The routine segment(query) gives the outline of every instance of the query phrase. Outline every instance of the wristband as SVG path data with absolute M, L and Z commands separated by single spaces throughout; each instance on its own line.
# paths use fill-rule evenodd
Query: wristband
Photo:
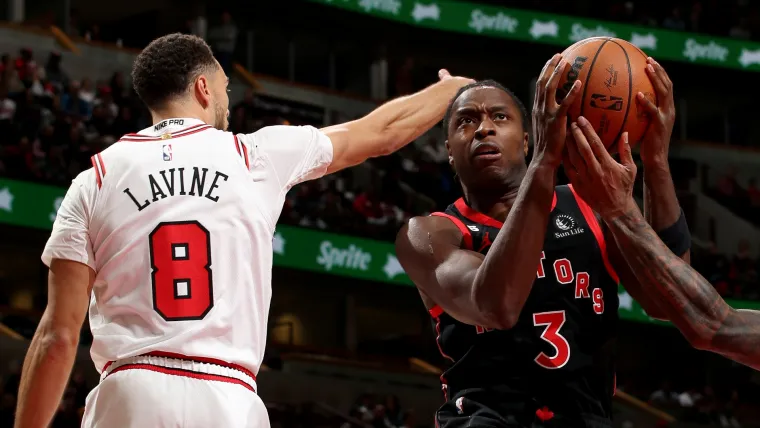
M 681 213 L 677 221 L 672 225 L 658 232 L 657 235 L 670 250 L 679 257 L 691 248 L 691 235 L 685 217 L 683 210 L 681 208 Z

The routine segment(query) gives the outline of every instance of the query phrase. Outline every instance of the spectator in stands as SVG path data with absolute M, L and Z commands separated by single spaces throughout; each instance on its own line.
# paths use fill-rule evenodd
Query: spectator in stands
M 76 80 L 72 80 L 69 85 L 68 92 L 63 94 L 61 98 L 61 106 L 64 111 L 73 116 L 77 116 L 81 118 L 90 118 L 91 112 L 92 104 L 87 102 L 80 94 L 80 82 Z
M 231 73 L 232 58 L 235 50 L 238 32 L 236 25 L 232 21 L 230 13 L 226 11 L 221 14 L 221 21 L 220 25 L 213 27 L 209 30 L 209 42 L 218 61 L 228 75 Z
M 45 67 L 45 74 L 46 78 L 54 87 L 57 92 L 61 92 L 64 88 L 68 87 L 69 79 L 67 74 L 63 70 L 61 66 L 62 58 L 60 52 L 51 52 Z
M 736 297 L 754 299 L 758 298 L 757 275 L 757 263 L 750 255 L 750 244 L 748 240 L 744 239 L 738 243 L 738 250 L 731 262 L 729 277 L 732 284 L 733 290 L 732 290 Z
M 754 212 L 760 212 L 760 190 L 757 186 L 756 178 L 749 178 L 747 190 L 747 194 L 749 198 L 750 204 Z
M 385 413 L 386 425 L 389 425 L 393 427 L 401 427 L 404 423 L 404 415 L 400 406 L 399 400 L 397 396 L 393 395 L 388 395 L 385 399 Z
M 702 25 L 702 16 L 703 7 L 701 1 L 694 1 L 692 5 L 689 17 L 689 30 L 695 32 L 701 31 Z
M 650 404 L 655 405 L 653 406 L 669 407 L 676 403 L 678 399 L 678 394 L 673 390 L 672 383 L 668 380 L 662 381 L 662 383 L 660 388 L 652 393 L 649 399 Z
M 751 39 L 752 35 L 750 30 L 747 16 L 743 15 L 739 17 L 739 21 L 733 26 L 731 28 L 728 35 L 732 38 L 747 40 Z
M 681 15 L 681 11 L 680 7 L 674 7 L 672 10 L 670 15 L 664 19 L 663 23 L 663 27 L 673 30 L 684 31 L 686 27 L 686 25 Z
M 123 73 L 119 72 L 115 72 L 112 76 L 109 85 L 111 92 L 110 92 L 113 102 L 117 104 L 123 104 L 130 93 L 130 89 L 126 87 L 125 79 Z M 105 90 L 105 88 L 102 88 L 101 91 Z

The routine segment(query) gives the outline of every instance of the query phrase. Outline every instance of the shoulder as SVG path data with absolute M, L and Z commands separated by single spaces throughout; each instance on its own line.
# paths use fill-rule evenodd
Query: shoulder
M 427 248 L 435 242 L 444 242 L 453 245 L 460 246 L 462 239 L 462 232 L 452 221 L 445 217 L 435 216 L 419 216 L 411 218 L 408 222 L 404 224 L 398 233 L 396 239 L 396 250 L 402 252 L 425 252 Z
M 260 145 L 276 145 L 295 140 L 301 142 L 315 140 L 324 135 L 320 130 L 312 126 L 275 125 L 277 126 L 267 126 L 253 133 L 247 134 L 239 134 L 238 137 L 248 143 L 257 147 Z

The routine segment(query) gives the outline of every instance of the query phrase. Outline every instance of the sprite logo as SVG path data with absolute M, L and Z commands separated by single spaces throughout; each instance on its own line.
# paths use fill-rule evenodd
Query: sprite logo
M 397 0 L 359 0 L 359 6 L 367 12 L 371 12 L 376 10 L 388 13 L 395 15 L 398 15 L 401 7 L 401 1 Z
M 701 44 L 689 37 L 686 41 L 683 53 L 684 56 L 692 61 L 696 61 L 698 59 L 707 59 L 721 62 L 725 62 L 729 51 L 726 47 L 720 45 L 711 40 L 708 44 Z
M 351 244 L 346 248 L 340 248 L 333 246 L 332 242 L 328 240 L 323 240 L 320 245 L 320 253 L 317 259 L 317 263 L 325 268 L 328 272 L 334 267 L 339 267 L 349 269 L 357 269 L 363 271 L 367 271 L 372 258 L 371 254 L 363 251 L 361 248 Z
M 594 28 L 585 28 L 582 24 L 578 23 L 574 23 L 571 28 L 571 32 L 569 36 L 569 40 L 575 42 L 591 37 L 599 36 L 616 37 L 616 33 L 609 29 L 601 25 L 598 25 Z
M 519 25 L 519 21 L 511 16 L 503 14 L 501 11 L 495 15 L 489 15 L 478 9 L 474 9 L 471 14 L 471 19 L 468 26 L 478 33 L 481 33 L 486 30 L 501 32 L 514 33 Z

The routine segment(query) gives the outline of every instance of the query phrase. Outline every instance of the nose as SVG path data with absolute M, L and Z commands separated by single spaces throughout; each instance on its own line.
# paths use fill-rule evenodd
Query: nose
M 486 137 L 495 135 L 495 126 L 493 122 L 490 118 L 486 117 L 481 121 L 479 126 L 476 132 L 476 136 L 478 139 L 482 139 Z

